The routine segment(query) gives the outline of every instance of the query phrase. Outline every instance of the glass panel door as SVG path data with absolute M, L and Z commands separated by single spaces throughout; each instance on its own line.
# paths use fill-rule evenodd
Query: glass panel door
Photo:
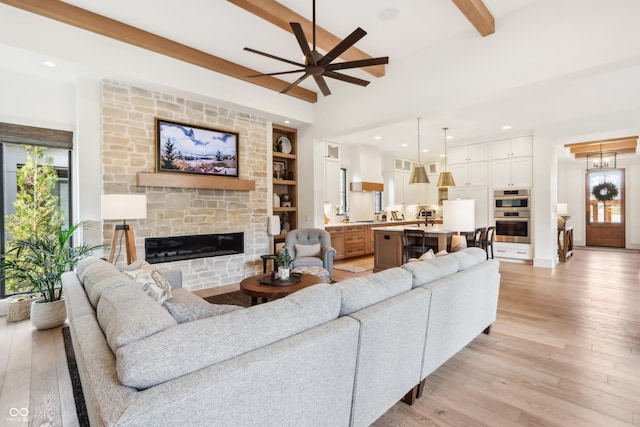
M 587 209 L 586 216 L 586 242 L 588 246 L 625 247 L 624 182 L 624 169 L 615 169 L 603 171 L 589 171 L 586 175 L 586 205 Z

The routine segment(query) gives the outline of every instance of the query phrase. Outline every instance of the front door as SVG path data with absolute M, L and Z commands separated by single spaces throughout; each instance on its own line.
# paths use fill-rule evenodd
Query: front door
M 586 246 L 592 246 L 625 248 L 625 207 L 624 168 L 602 171 L 591 171 L 586 173 Z

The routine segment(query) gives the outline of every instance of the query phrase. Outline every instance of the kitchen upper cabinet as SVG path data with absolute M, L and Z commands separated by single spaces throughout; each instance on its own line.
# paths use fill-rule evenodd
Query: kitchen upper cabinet
M 467 187 L 457 187 L 448 187 L 448 200 L 463 199 L 474 199 L 474 220 L 475 228 L 488 226 L 489 210 L 489 194 L 487 186 Z
M 335 143 L 327 142 L 325 142 L 325 159 L 340 160 L 340 145 Z
M 455 147 L 448 149 L 448 165 L 461 164 L 471 162 L 483 162 L 488 160 L 488 143 L 483 143 L 479 144 L 473 144 L 465 146 Z
M 532 157 L 522 157 L 513 159 L 497 160 L 492 162 L 492 184 L 493 188 L 530 188 L 532 185 Z
M 337 207 L 340 203 L 340 164 L 338 161 L 331 159 L 325 159 L 325 202 Z
M 477 162 L 479 163 L 457 164 L 449 167 L 449 171 L 452 173 L 456 186 L 484 186 L 488 185 L 488 162 Z
M 530 136 L 522 137 L 491 142 L 491 151 L 492 159 L 504 159 L 516 157 L 532 156 L 532 141 Z
M 409 184 L 411 174 L 406 172 L 394 171 L 394 197 L 390 204 L 426 204 L 428 200 L 428 184 Z

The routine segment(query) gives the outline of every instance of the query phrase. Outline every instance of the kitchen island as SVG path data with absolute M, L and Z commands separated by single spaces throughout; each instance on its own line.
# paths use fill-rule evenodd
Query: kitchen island
M 404 263 L 404 250 L 403 233 L 405 229 L 414 230 L 421 230 L 425 231 L 428 238 L 437 239 L 437 248 L 434 248 L 434 252 L 446 250 L 450 237 L 457 232 L 444 229 L 441 225 L 398 225 L 400 226 L 376 227 L 371 227 L 374 234 L 374 272 L 380 271 L 388 268 L 397 267 Z
M 325 225 L 325 230 L 330 233 L 332 245 L 336 251 L 336 255 L 334 259 L 341 259 L 372 254 L 374 253 L 374 235 L 372 229 L 378 227 L 404 226 L 423 223 L 423 220 L 399 220 L 397 221 L 359 221 L 330 224 Z

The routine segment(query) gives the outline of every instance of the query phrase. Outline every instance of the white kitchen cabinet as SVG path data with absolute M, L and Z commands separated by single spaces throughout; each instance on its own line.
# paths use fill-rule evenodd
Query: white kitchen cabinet
M 531 244 L 521 243 L 497 242 L 494 241 L 494 258 L 506 258 L 524 260 L 533 260 L 533 248 Z
M 409 184 L 411 174 L 406 172 L 396 171 L 394 173 L 394 196 L 391 202 L 393 204 L 403 204 L 407 205 L 416 204 L 423 204 L 427 203 L 428 197 L 428 184 Z
M 335 143 L 329 142 L 325 142 L 325 158 L 328 159 L 336 160 L 340 160 L 340 145 Z
M 412 165 L 412 161 L 411 161 L 407 159 L 399 158 L 395 158 L 394 161 L 394 169 L 397 171 L 411 172 Z
M 448 150 L 448 159 L 447 161 L 449 165 L 459 164 L 471 162 L 482 162 L 488 160 L 488 143 L 482 143 L 480 144 L 474 144 L 457 147 L 453 147 Z
M 488 162 L 476 162 L 478 163 L 460 164 L 454 165 L 449 167 L 449 171 L 452 173 L 456 186 L 484 186 L 488 185 Z
M 325 204 L 332 204 L 334 207 L 340 205 L 340 162 L 326 158 L 325 163 Z
M 532 140 L 530 136 L 523 137 L 495 141 L 491 142 L 491 157 L 493 160 L 500 159 L 504 159 L 517 157 L 532 156 Z
M 448 200 L 463 199 L 474 199 L 474 220 L 475 228 L 488 226 L 489 210 L 489 194 L 487 186 L 465 187 L 456 186 L 456 187 L 448 187 Z
M 532 185 L 532 157 L 521 157 L 512 159 L 498 160 L 491 161 L 492 173 L 492 188 L 530 188 Z

